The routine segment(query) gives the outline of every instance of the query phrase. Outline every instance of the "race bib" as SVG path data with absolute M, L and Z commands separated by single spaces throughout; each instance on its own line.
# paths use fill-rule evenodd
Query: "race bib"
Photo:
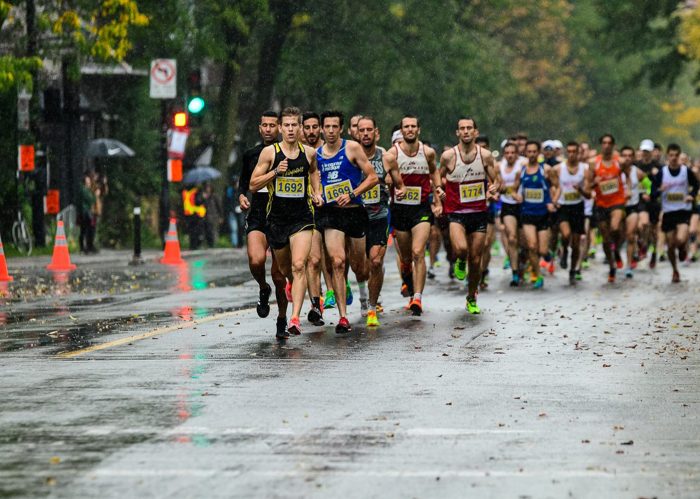
M 419 186 L 405 186 L 405 193 L 404 197 L 400 200 L 395 198 L 395 203 L 399 204 L 410 205 L 419 205 L 421 201 L 422 188 Z
M 599 183 L 600 192 L 605 195 L 613 194 L 618 192 L 619 186 L 619 182 L 617 178 L 603 181 Z
M 344 181 L 334 184 L 327 185 L 324 187 L 324 191 L 326 202 L 330 203 L 335 201 L 344 194 L 350 194 L 353 190 L 351 184 L 349 180 L 344 180 Z
M 364 193 L 363 193 L 362 197 L 364 204 L 378 204 L 380 201 L 380 185 L 376 185 L 373 187 Z
M 275 181 L 275 196 L 283 198 L 303 198 L 305 194 L 304 183 L 304 177 L 282 177 L 277 177 Z
M 685 194 L 681 192 L 671 192 L 665 194 L 666 201 L 671 202 L 683 202 L 685 198 Z
M 535 203 L 544 203 L 544 190 L 540 188 L 541 189 L 524 188 L 524 198 L 526 202 Z
M 512 186 L 507 186 L 504 195 L 512 197 L 515 192 L 514 187 L 514 186 L 510 185 Z
M 573 192 L 568 192 L 564 193 L 564 200 L 567 202 L 573 202 L 581 200 L 581 196 L 580 192 L 576 191 L 571 191 Z
M 460 191 L 460 203 L 467 203 L 480 201 L 485 199 L 484 184 L 480 182 L 481 183 L 464 184 L 460 184 L 459 193 Z

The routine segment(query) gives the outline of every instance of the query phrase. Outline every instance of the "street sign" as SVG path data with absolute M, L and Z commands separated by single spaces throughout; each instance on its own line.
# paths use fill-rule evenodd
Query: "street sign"
M 150 78 L 150 97 L 156 99 L 172 99 L 176 97 L 177 93 L 176 82 L 177 78 L 176 59 L 156 59 L 151 61 Z
M 184 158 L 186 144 L 189 134 L 188 130 L 169 129 L 168 132 L 168 141 L 167 145 L 168 157 L 180 159 Z

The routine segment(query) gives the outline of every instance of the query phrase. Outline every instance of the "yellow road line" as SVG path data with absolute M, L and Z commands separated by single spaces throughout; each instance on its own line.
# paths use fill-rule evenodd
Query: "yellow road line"
M 138 341 L 158 335 L 163 335 L 185 329 L 188 327 L 210 322 L 235 316 L 247 310 L 243 310 L 231 311 L 192 321 L 181 322 L 171 326 L 163 327 L 147 332 L 95 345 L 72 351 L 57 354 L 57 358 L 72 358 L 80 355 L 97 351 Z

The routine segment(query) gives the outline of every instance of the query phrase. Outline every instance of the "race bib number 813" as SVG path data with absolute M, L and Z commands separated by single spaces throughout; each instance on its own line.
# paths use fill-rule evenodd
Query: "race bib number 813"
M 379 203 L 380 199 L 380 185 L 376 185 L 362 195 L 363 202 L 366 204 L 375 204 Z

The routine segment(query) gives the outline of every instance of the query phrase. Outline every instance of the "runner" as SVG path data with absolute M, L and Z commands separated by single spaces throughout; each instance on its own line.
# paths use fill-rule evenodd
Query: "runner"
M 348 134 L 349 138 L 355 141 L 359 141 L 358 124 L 360 119 L 363 115 L 357 114 L 351 117 L 349 121 Z
M 412 115 L 405 115 L 401 121 L 402 141 L 394 145 L 385 155 L 385 161 L 389 169 L 398 168 L 407 191 L 403 198 L 394 197 L 391 212 L 392 224 L 396 232 L 396 239 L 401 259 L 401 274 L 411 300 L 408 307 L 416 315 L 422 315 L 422 298 L 426 277 L 425 249 L 433 217 L 442 214 L 442 206 L 440 195 L 444 193 L 441 187 L 440 173 L 436 166 L 436 152 L 431 148 L 423 145 L 419 140 L 420 126 L 418 118 Z M 432 205 L 427 201 L 431 191 L 431 181 L 434 195 Z
M 638 250 L 638 234 L 640 230 L 639 215 L 642 189 L 642 181 L 646 178 L 646 174 L 639 168 L 633 164 L 635 156 L 635 152 L 633 148 L 629 146 L 625 146 L 620 149 L 620 163 L 623 169 L 629 169 L 630 185 L 629 197 L 626 204 L 625 235 L 627 246 L 627 267 L 625 271 L 625 277 L 629 279 L 634 277 L 634 270 L 637 266 Z M 625 185 L 627 185 L 627 178 L 625 175 L 624 180 Z
M 377 314 L 377 306 L 383 283 L 384 275 L 384 258 L 386 253 L 389 230 L 389 190 L 385 178 L 390 175 L 396 197 L 403 197 L 405 190 L 402 179 L 396 168 L 390 168 L 382 159 L 386 151 L 377 145 L 379 138 L 379 130 L 374 119 L 370 116 L 363 116 L 358 123 L 359 140 L 366 157 L 373 166 L 379 183 L 367 191 L 362 197 L 369 220 L 366 238 L 366 252 L 368 257 L 369 273 L 369 309 L 367 314 L 366 325 L 370 327 L 376 327 L 380 325 Z
M 658 200 L 652 200 L 651 195 L 651 181 L 647 180 L 644 185 L 646 192 L 643 193 L 640 205 L 639 222 L 641 227 L 640 248 L 640 259 L 645 258 L 648 251 L 651 255 L 649 265 L 651 269 L 655 268 L 657 257 L 657 251 L 660 215 L 660 205 Z M 637 163 L 637 167 L 646 174 L 648 179 L 655 177 L 658 173 L 662 165 L 654 156 L 655 145 L 653 141 L 649 139 L 645 139 L 641 141 L 639 149 L 641 158 Z
M 685 261 L 687 257 L 687 247 L 689 227 L 693 201 L 697 195 L 700 185 L 697 178 L 686 165 L 680 163 L 679 158 L 682 149 L 676 144 L 670 144 L 666 150 L 667 163 L 655 177 L 652 182 L 652 199 L 661 198 L 663 216 L 662 223 L 662 230 L 665 234 L 668 247 L 668 257 L 673 269 L 672 283 L 680 283 L 680 276 L 678 270 L 678 260 Z
M 514 196 L 523 166 L 521 158 L 518 154 L 517 144 L 510 142 L 503 147 L 503 158 L 499 164 L 500 188 L 502 205 L 500 215 L 505 231 L 507 242 L 506 251 L 512 273 L 511 287 L 516 287 L 520 284 L 519 267 L 519 232 L 520 204 Z
M 306 263 L 309 257 L 314 226 L 314 205 L 319 206 L 324 203 L 320 193 L 320 181 L 316 163 L 316 155 L 313 148 L 303 146 L 299 141 L 301 130 L 301 113 L 298 108 L 288 107 L 281 112 L 279 120 L 279 130 L 282 135 L 282 141 L 265 147 L 262 151 L 252 176 L 250 186 L 253 192 L 268 187 L 267 220 L 267 231 L 268 241 L 273 250 L 280 269 L 292 283 L 293 310 L 287 332 L 277 331 L 278 338 L 284 338 L 292 334 L 298 335 L 302 333 L 299 317 L 307 287 L 306 278 Z
M 498 182 L 494 159 L 489 150 L 476 144 L 475 140 L 479 133 L 474 118 L 464 117 L 458 120 L 456 133 L 459 139 L 458 145 L 442 154 L 440 161 L 440 169 L 446 178 L 444 193 L 444 208 L 450 223 L 450 238 L 453 250 L 462 260 L 468 259 L 468 290 L 466 300 L 466 310 L 471 314 L 479 314 L 480 310 L 477 304 L 477 293 L 481 279 L 483 253 L 487 238 L 488 214 L 487 198 L 494 196 L 498 190 Z
M 626 192 L 630 192 L 629 167 L 622 167 L 614 153 L 615 138 L 610 134 L 605 134 L 599 140 L 601 147 L 601 154 L 589 163 L 588 178 L 591 188 L 596 189 L 594 213 L 598 229 L 603 237 L 603 247 L 609 266 L 608 283 L 614 283 L 616 278 L 616 269 L 623 266 L 619 252 L 619 245 L 621 241 L 621 231 L 625 213 L 625 206 L 627 201 Z M 627 175 L 627 189 L 623 180 L 623 174 Z
M 326 111 L 320 115 L 326 142 L 317 152 L 317 158 L 326 205 L 321 212 L 321 217 L 328 262 L 332 269 L 333 286 L 340 318 L 336 328 L 336 333 L 343 334 L 353 330 L 347 318 L 346 287 L 346 261 L 349 257 L 350 265 L 356 275 L 358 282 L 364 283 L 368 280 L 366 260 L 366 243 L 365 236 L 368 224 L 368 217 L 363 205 L 361 196 L 378 184 L 378 179 L 373 167 L 368 161 L 360 144 L 354 141 L 341 139 L 343 128 L 343 115 L 338 111 Z M 346 242 L 348 242 L 348 250 L 346 255 Z
M 552 200 L 558 211 L 558 221 L 562 242 L 560 266 L 564 269 L 569 268 L 569 285 L 576 285 L 581 245 L 581 237 L 585 232 L 585 219 L 584 198 L 591 195 L 584 190 L 585 180 L 586 164 L 579 161 L 579 143 L 571 141 L 566 145 L 567 160 L 553 167 L 549 174 L 553 193 Z M 571 265 L 568 264 L 568 250 L 571 246 Z
M 691 217 L 689 241 L 690 243 L 689 248 L 690 262 L 694 263 L 697 261 L 698 245 L 698 237 L 700 230 L 700 192 L 695 200 L 693 213 Z M 696 178 L 700 180 L 700 160 L 696 159 L 693 163 L 692 171 L 696 177 Z
M 264 318 L 268 316 L 270 311 L 269 300 L 272 291 L 270 286 L 266 281 L 266 260 L 268 244 L 266 233 L 267 224 L 266 215 L 266 208 L 269 196 L 266 188 L 261 189 L 248 198 L 251 177 L 263 149 L 273 143 L 276 139 L 279 131 L 278 122 L 278 115 L 273 111 L 265 111 L 261 116 L 258 131 L 263 142 L 244 152 L 242 159 L 242 170 L 240 180 L 239 205 L 242 211 L 247 212 L 245 228 L 247 239 L 247 253 L 250 272 L 259 286 L 259 298 L 256 309 L 258 316 Z M 286 279 L 278 267 L 277 261 L 273 254 L 272 258 L 271 275 L 275 287 L 275 291 L 278 307 L 278 316 L 276 322 L 277 336 L 285 336 L 287 328 L 286 314 L 288 303 L 285 291 Z
M 496 238 L 496 218 L 499 214 L 500 208 L 500 201 L 497 196 L 487 198 L 488 211 L 487 209 L 488 221 L 487 226 L 486 239 L 483 246 L 483 250 L 481 262 L 481 278 L 479 284 L 480 289 L 484 290 L 488 287 L 489 267 L 491 259 L 491 250 Z M 490 151 L 490 142 L 487 136 L 481 135 L 476 138 L 475 143 L 483 149 Z
M 549 225 L 549 214 L 555 211 L 552 201 L 544 167 L 538 161 L 540 154 L 540 144 L 536 141 L 528 141 L 526 148 L 527 165 L 522 168 L 520 176 L 515 186 L 518 193 L 516 199 L 521 202 L 520 220 L 524 234 L 531 274 L 530 279 L 536 289 L 543 288 L 544 280 L 540 273 L 540 257 L 548 264 L 552 261 L 549 249 L 550 230 Z
M 323 319 L 323 305 L 321 301 L 321 274 L 323 273 L 328 291 L 332 294 L 332 279 L 326 268 L 321 231 L 318 226 L 313 232 L 311 250 L 307 264 L 307 279 L 308 289 L 311 306 L 306 319 L 315 326 L 323 326 L 325 323 Z M 302 124 L 303 134 L 301 139 L 302 143 L 316 149 L 323 146 L 324 142 L 321 135 L 320 116 L 314 112 L 305 112 L 302 117 Z M 332 295 L 327 304 L 328 309 L 334 305 L 334 299 Z

